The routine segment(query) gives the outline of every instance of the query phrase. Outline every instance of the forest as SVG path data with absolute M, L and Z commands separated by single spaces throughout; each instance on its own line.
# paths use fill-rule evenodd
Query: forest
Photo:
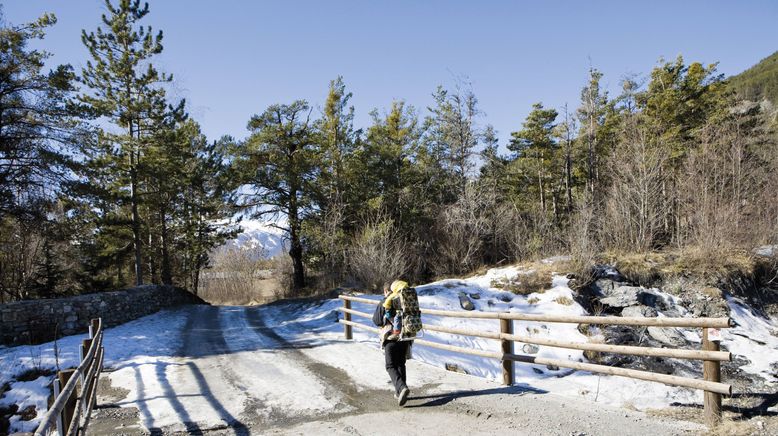
M 283 228 L 288 241 L 288 259 L 280 267 L 291 291 L 300 296 L 348 285 L 372 291 L 399 275 L 414 281 L 470 273 L 483 267 L 569 253 L 573 270 L 581 274 L 615 256 L 672 253 L 692 263 L 747 257 L 755 247 L 778 243 L 778 139 L 775 109 L 769 99 L 752 101 L 718 71 L 716 64 L 660 59 L 646 76 L 623 78 L 619 95 L 611 95 L 603 88 L 603 74 L 594 67 L 568 79 L 581 81 L 580 98 L 576 105 L 553 108 L 537 102 L 502 145 L 481 109 L 472 85 L 465 79 L 431 90 L 434 104 L 421 110 L 399 99 L 371 112 L 371 125 L 355 126 L 352 96 L 344 77 L 331 78 L 323 103 L 302 99 L 277 103 L 246 115 L 247 139 L 207 138 L 187 111 L 187 102 L 169 97 L 174 75 L 155 67 L 154 58 L 163 51 L 163 33 L 142 23 L 150 8 L 136 0 L 107 1 L 103 22 L 83 31 L 81 41 L 91 59 L 80 72 L 69 65 L 47 66 L 48 52 L 29 47 L 57 23 L 51 13 L 23 25 L 0 24 L 0 303 L 94 292 L 150 283 L 173 285 L 197 291 L 200 272 L 209 267 L 212 251 L 241 232 L 241 219 L 271 220 Z

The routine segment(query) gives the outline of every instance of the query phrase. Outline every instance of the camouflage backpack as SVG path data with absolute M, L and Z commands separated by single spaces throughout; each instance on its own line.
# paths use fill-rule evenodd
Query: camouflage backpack
M 406 287 L 400 291 L 400 300 L 402 312 L 402 329 L 401 338 L 405 340 L 413 339 L 417 337 L 423 328 L 417 294 L 414 288 L 410 287 Z

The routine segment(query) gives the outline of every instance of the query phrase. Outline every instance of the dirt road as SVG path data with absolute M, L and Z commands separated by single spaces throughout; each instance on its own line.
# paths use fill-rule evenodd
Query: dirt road
M 293 324 L 284 323 L 277 313 L 262 307 L 228 307 L 190 306 L 178 309 L 185 312 L 187 321 L 180 334 L 180 348 L 176 356 L 150 357 L 132 369 L 133 380 L 119 379 L 108 371 L 101 379 L 99 406 L 90 425 L 91 434 L 237 434 L 315 434 L 372 435 L 421 434 L 430 435 L 511 433 L 522 434 L 657 435 L 694 433 L 704 430 L 696 424 L 663 420 L 637 412 L 578 401 L 522 386 L 504 387 L 486 380 L 446 371 L 413 361 L 408 362 L 409 381 L 412 391 L 407 407 L 399 409 L 388 383 L 380 350 L 364 344 L 328 340 L 303 333 Z

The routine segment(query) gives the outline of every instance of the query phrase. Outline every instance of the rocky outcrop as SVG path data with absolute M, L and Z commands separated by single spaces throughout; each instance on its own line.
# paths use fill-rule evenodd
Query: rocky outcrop
M 0 344 L 9 346 L 35 344 L 51 341 L 59 337 L 87 332 L 91 318 L 103 318 L 104 326 L 114 326 L 158 311 L 164 308 L 182 304 L 203 303 L 199 298 L 184 289 L 166 286 L 147 285 L 123 290 L 88 294 L 68 298 L 22 301 L 0 305 Z
M 677 305 L 679 301 L 658 289 L 635 286 L 624 279 L 615 269 L 602 267 L 595 281 L 577 291 L 576 300 L 586 308 L 591 308 L 592 314 L 615 315 L 626 317 L 656 317 L 660 315 L 670 317 L 681 317 L 686 309 Z M 628 345 L 650 347 L 666 347 L 695 348 L 699 344 L 692 344 L 683 334 L 682 330 L 673 328 L 641 327 L 609 325 L 586 333 L 597 336 L 605 343 L 615 345 Z M 608 365 L 645 370 L 659 373 L 680 375 L 698 372 L 699 362 L 685 362 L 677 363 L 672 360 L 662 358 L 587 352 L 586 357 L 590 360 Z

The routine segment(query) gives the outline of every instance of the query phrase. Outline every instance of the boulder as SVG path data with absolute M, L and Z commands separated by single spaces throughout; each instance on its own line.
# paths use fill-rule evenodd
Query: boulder
M 475 309 L 475 307 L 473 303 L 469 298 L 464 292 L 461 292 L 457 295 L 459 296 L 460 306 L 465 310 L 471 311 Z
M 539 347 L 537 345 L 531 344 L 524 344 L 522 347 L 522 352 L 526 354 L 535 354 L 539 351 Z
M 605 343 L 615 345 L 637 345 L 639 341 L 639 336 L 633 327 L 624 325 L 609 325 L 602 328 L 602 333 L 605 339 Z
M 634 306 L 625 307 L 622 311 L 621 316 L 624 317 L 657 317 L 657 312 L 654 308 L 642 305 Z
M 676 347 L 684 345 L 686 342 L 685 338 L 677 328 L 647 327 L 647 331 L 650 337 L 657 341 L 667 345 L 675 346 Z
M 640 287 L 628 286 L 621 286 L 614 289 L 609 293 L 607 297 L 600 299 L 600 303 L 606 305 L 613 307 L 626 307 L 640 304 L 640 295 L 644 289 Z
M 625 277 L 615 268 L 611 266 L 607 265 L 598 265 L 594 267 L 594 273 L 597 278 L 604 279 L 617 282 L 622 282 L 626 281 Z
M 25 421 L 30 421 L 36 418 L 37 414 L 36 406 L 34 405 L 29 405 L 18 413 L 20 416 L 20 420 Z
M 468 374 L 468 373 L 465 369 L 458 365 L 453 363 L 445 363 L 445 369 L 449 371 L 456 372 L 464 374 Z
M 589 287 L 593 294 L 602 296 L 610 294 L 617 286 L 617 282 L 612 281 L 614 280 L 600 278 L 593 282 Z

